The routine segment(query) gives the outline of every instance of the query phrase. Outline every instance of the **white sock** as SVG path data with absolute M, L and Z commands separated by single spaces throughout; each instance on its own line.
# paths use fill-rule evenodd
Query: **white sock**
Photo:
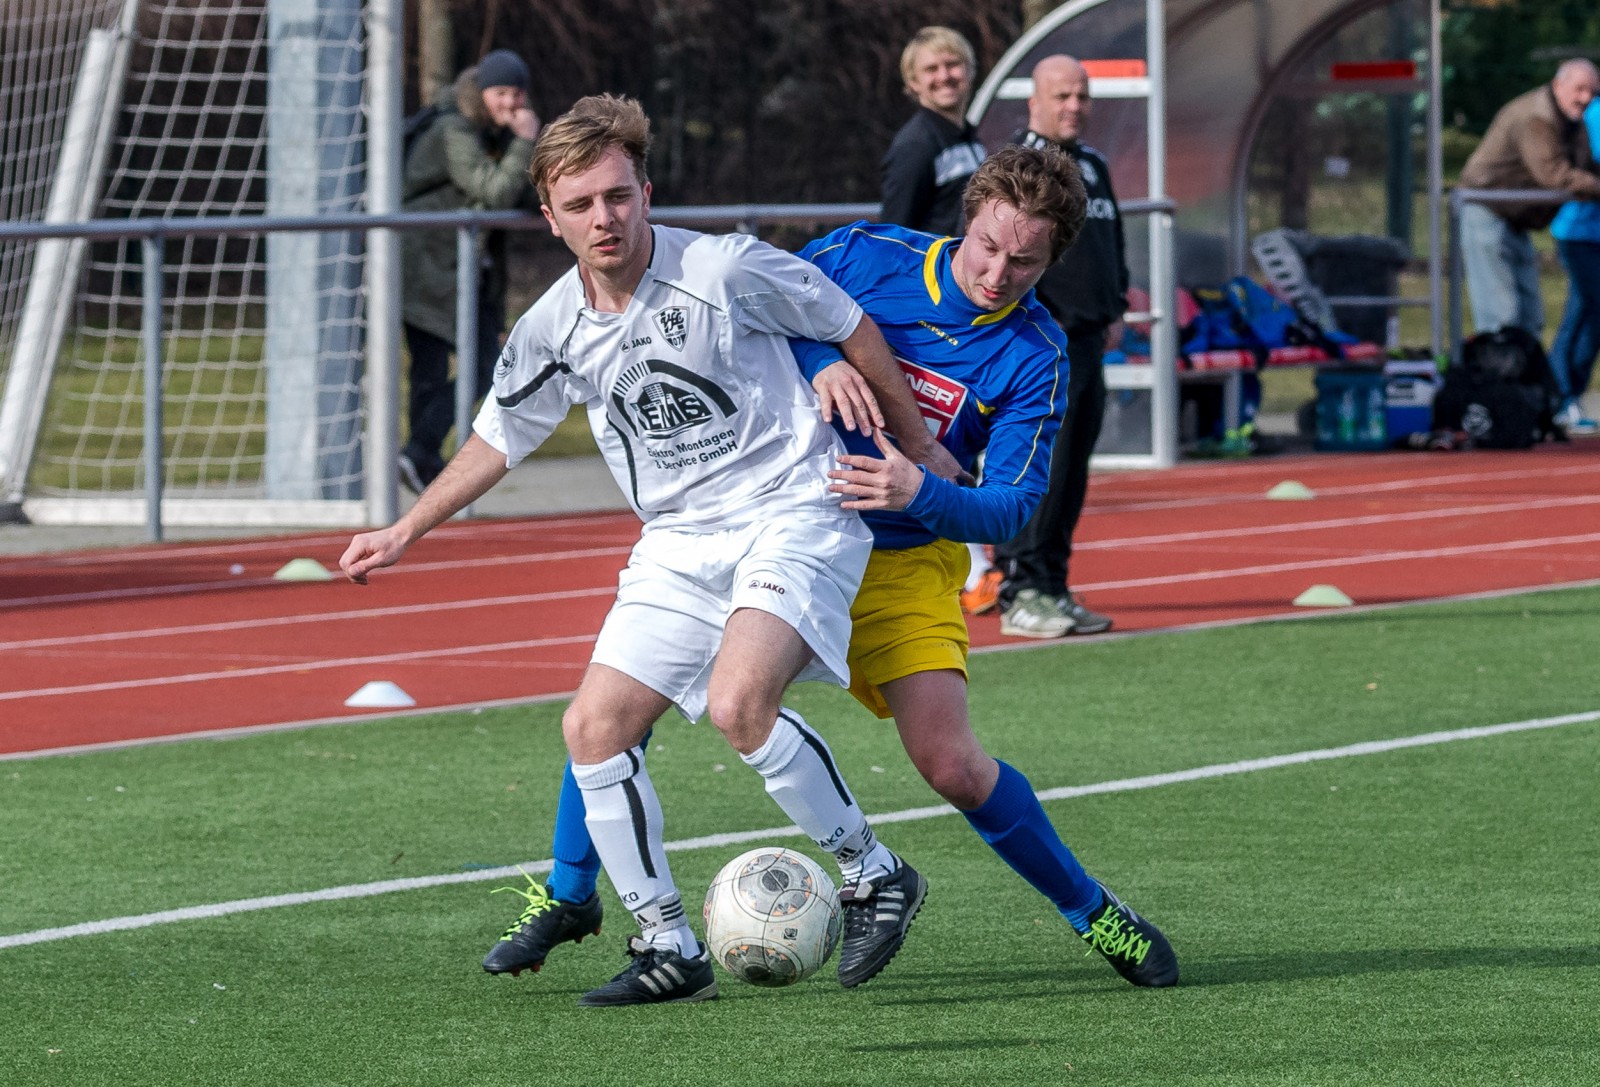
M 796 825 L 823 849 L 834 855 L 846 885 L 886 874 L 897 866 L 892 853 L 878 841 L 837 769 L 828 745 L 792 710 L 783 707 L 767 741 L 758 750 L 741 758 L 764 778 L 767 792 Z
M 698 954 L 698 943 L 690 929 L 665 856 L 662 810 L 645 768 L 643 748 L 637 746 L 598 764 L 573 764 L 573 774 L 585 798 L 586 824 L 602 864 L 622 900 L 638 922 L 645 941 L 690 956 Z
M 985 546 L 977 543 L 967 543 L 967 547 L 971 558 L 969 573 L 963 588 L 969 592 L 976 588 L 984 575 L 992 568 Z

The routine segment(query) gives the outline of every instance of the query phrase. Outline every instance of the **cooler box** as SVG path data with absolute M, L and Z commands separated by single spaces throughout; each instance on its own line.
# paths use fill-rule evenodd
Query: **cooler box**
M 1411 434 L 1429 434 L 1432 429 L 1432 404 L 1442 381 L 1436 364 L 1432 359 L 1391 361 L 1384 367 L 1387 430 L 1391 443 L 1401 443 Z
M 1315 448 L 1320 451 L 1369 451 L 1384 450 L 1390 448 L 1386 394 L 1387 377 L 1383 369 L 1363 367 L 1331 367 L 1320 369 L 1314 378 L 1317 393 Z

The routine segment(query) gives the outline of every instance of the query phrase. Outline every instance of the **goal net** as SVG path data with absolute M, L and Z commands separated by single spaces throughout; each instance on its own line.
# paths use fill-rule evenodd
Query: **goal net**
M 47 221 L 321 214 L 362 210 L 365 179 L 364 61 L 361 0 L 18 0 L 0 7 L 0 199 L 7 220 Z M 363 515 L 361 364 L 364 344 L 363 235 L 354 231 L 166 237 L 163 273 L 163 510 L 167 524 L 322 524 L 359 522 Z M 2 500 L 35 521 L 142 523 L 145 464 L 141 242 L 124 240 L 0 242 L 0 479 Z

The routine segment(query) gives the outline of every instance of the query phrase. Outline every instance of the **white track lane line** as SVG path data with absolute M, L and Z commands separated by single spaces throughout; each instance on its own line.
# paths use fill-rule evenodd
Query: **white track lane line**
M 311 660 L 279 665 L 201 672 L 67 686 L 0 692 L 0 702 L 166 686 L 171 685 L 314 671 L 385 663 L 422 662 L 444 658 L 577 644 L 588 645 L 596 639 L 596 633 L 560 637 L 512 641 L 323 660 Z
M 1456 507 L 1448 507 L 1400 513 L 1376 514 L 1283 523 L 1278 525 L 1253 525 L 1243 530 L 1237 526 L 1224 528 L 1079 542 L 1074 541 L 1073 550 L 1116 550 L 1147 545 L 1217 539 L 1237 539 L 1242 533 L 1249 536 L 1276 535 L 1459 517 L 1483 517 L 1497 514 L 1526 512 L 1535 510 L 1600 505 L 1600 494 Z
M 0 609 L 116 600 L 276 586 L 299 585 L 294 582 L 281 582 L 269 577 L 262 578 L 161 585 L 122 589 L 35 596 L 27 598 L 0 598 Z M 462 569 L 466 565 L 477 568 L 628 555 L 634 546 L 630 544 L 625 546 L 606 546 L 543 553 L 405 563 L 382 571 L 378 576 L 388 578 L 399 575 Z
M 164 627 L 160 627 L 0 642 L 0 652 L 152 638 L 226 632 L 280 626 L 298 626 L 310 623 L 342 622 L 429 614 L 460 610 L 509 606 L 616 595 L 614 582 L 600 587 L 384 607 L 336 612 L 320 611 L 279 616 Z
M 1391 514 L 1376 514 L 1250 527 L 1249 535 L 1288 534 L 1413 521 L 1486 516 L 1558 508 L 1600 505 L 1600 494 L 1451 507 Z M 269 578 L 256 579 L 147 587 L 6 599 L 0 597 L 0 609 L 117 600 L 193 592 L 224 591 L 281 584 Z M 1235 538 L 1242 532 L 1237 526 L 1187 532 L 1080 541 L 1073 546 L 1080 551 L 1110 550 L 1156 544 Z M 631 545 L 472 560 L 475 566 L 505 565 L 625 555 L 631 552 Z M 455 569 L 462 565 L 457 560 L 403 564 L 382 572 L 381 577 Z M 8 647 L 8 643 L 0 643 L 0 651 Z
M 265 554 L 280 556 L 322 547 L 343 551 L 353 535 L 366 530 L 355 528 L 337 533 L 295 537 L 265 537 L 204 543 L 177 543 L 110 549 L 115 562 L 162 562 L 206 556 L 232 557 Z M 573 530 L 592 536 L 597 529 L 638 528 L 638 519 L 629 512 L 610 510 L 559 518 L 535 518 L 447 523 L 429 532 L 430 539 L 526 534 L 536 537 Z M 62 568 L 102 565 L 108 561 L 108 548 L 50 554 L 0 557 L 0 573 L 13 566 Z
M 1075 587 L 1075 591 L 1084 592 L 1185 583 L 1330 568 L 1520 551 L 1549 546 L 1600 543 L 1600 532 L 1576 535 L 1418 550 L 1380 552 L 1366 555 L 1337 557 L 1182 573 L 1169 575 L 1088 583 Z
M 1421 477 L 1330 487 L 1312 487 L 1318 498 L 1337 497 L 1360 497 L 1380 492 L 1392 492 L 1416 489 L 1424 496 L 1431 493 L 1436 486 L 1461 483 L 1498 482 L 1600 473 L 1600 463 L 1558 467 L 1545 470 L 1514 470 Z M 1111 504 L 1097 506 L 1092 500 L 1085 510 L 1085 514 L 1114 514 L 1237 504 L 1242 502 L 1269 501 L 1264 492 L 1233 492 L 1197 496 L 1190 498 L 1156 498 L 1127 503 L 1112 500 Z M 1285 473 L 1278 472 L 1275 477 L 1282 479 Z M 1091 500 L 1096 495 L 1091 484 Z M 1463 497 L 1458 495 L 1447 495 L 1451 498 Z
M 553 863 L 547 859 L 523 864 L 457 873 L 389 880 L 206 904 L 0 936 L 0 950 L 68 939 L 227 916 L 240 913 L 516 877 L 520 868 L 532 874 L 549 871 Z M 1203 766 L 1177 771 L 1038 791 L 1041 802 L 1127 792 L 1314 763 L 1560 727 L 1600 720 L 1599 710 L 1546 718 L 1429 733 Z M 715 848 L 802 834 L 794 825 L 721 833 L 665 843 L 666 850 L 674 852 Z M 869 818 L 874 825 L 920 821 L 957 814 L 950 805 L 935 805 L 879 814 Z
M 422 660 L 439 656 L 461 656 L 515 649 L 593 642 L 594 634 L 555 639 L 539 639 L 340 659 L 171 675 L 128 680 L 0 692 L 0 702 L 36 698 L 157 687 L 169 684 L 218 681 L 298 671 L 319 670 L 349 666 Z M 1560 545 L 1600 543 L 1600 533 L 1419 550 L 1388 551 L 1365 555 L 1323 558 L 1140 578 L 1086 583 L 1078 588 L 1083 592 L 1177 584 L 1302 571 L 1508 552 Z

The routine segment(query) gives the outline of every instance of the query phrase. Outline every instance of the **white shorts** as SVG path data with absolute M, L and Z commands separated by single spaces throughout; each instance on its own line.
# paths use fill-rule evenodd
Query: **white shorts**
M 850 607 L 861 582 L 872 545 L 870 531 L 852 514 L 817 523 L 788 519 L 700 533 L 676 529 L 645 530 L 620 578 L 617 599 L 604 622 L 591 659 L 632 677 L 672 701 L 685 717 L 694 721 L 706 712 L 709 680 L 728 617 L 738 608 L 753 608 L 773 614 L 795 629 L 815 655 L 796 680 L 827 680 L 847 687 L 850 673 L 846 659 L 851 630 Z

